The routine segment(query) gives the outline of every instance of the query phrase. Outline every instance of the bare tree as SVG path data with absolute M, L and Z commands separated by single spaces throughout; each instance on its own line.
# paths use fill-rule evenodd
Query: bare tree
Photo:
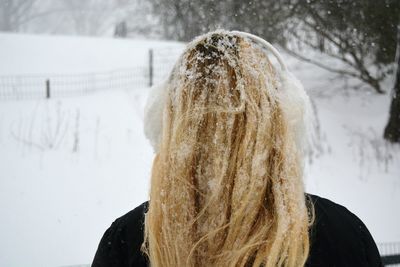
M 353 77 L 372 87 L 376 92 L 381 94 L 385 92 L 380 83 L 387 75 L 390 70 L 387 66 L 393 62 L 393 56 L 395 49 L 396 26 L 398 18 L 396 13 L 399 9 L 399 4 L 395 1 L 375 1 L 371 0 L 357 1 L 348 1 L 310 0 L 304 1 L 298 0 L 294 17 L 288 24 L 288 35 L 297 41 L 300 45 L 322 53 L 333 59 L 338 60 L 347 67 L 335 68 L 328 64 L 303 55 L 299 50 L 286 47 L 287 51 L 298 58 L 311 63 L 335 73 Z
M 76 34 L 85 35 L 99 35 L 104 34 L 108 30 L 112 29 L 116 23 L 118 8 L 117 2 L 112 0 L 62 0 L 65 9 L 72 24 Z
M 384 132 L 384 138 L 391 142 L 395 142 L 400 143 L 400 23 L 398 27 L 397 44 L 397 51 L 396 55 L 397 67 L 396 77 L 392 96 L 392 100 L 389 113 L 389 119 Z
M 18 32 L 22 25 L 28 22 L 37 16 L 37 11 L 36 13 L 34 7 L 39 0 L 0 0 L 0 31 L 13 31 Z
M 224 26 L 223 23 L 230 15 L 229 10 L 225 7 L 229 4 L 228 1 L 203 0 L 201 1 L 174 0 L 150 0 L 153 14 L 159 18 L 164 37 L 182 41 L 189 41 L 195 36 L 216 28 L 221 25 Z
M 119 13 L 119 21 L 116 26 L 115 31 L 115 35 L 118 30 L 122 30 L 121 25 L 126 24 L 126 35 L 130 37 L 140 36 L 153 37 L 161 37 L 163 28 L 162 27 L 161 18 L 153 15 L 153 6 L 151 1 L 145 0 L 137 0 L 133 1 L 125 0 L 119 0 L 118 5 Z M 118 24 L 121 28 L 117 30 L 117 26 Z
M 205 32 L 219 28 L 233 29 L 251 32 L 259 35 L 267 39 L 272 42 L 283 42 L 283 35 L 281 34 L 284 23 L 290 13 L 287 2 L 289 0 L 276 0 L 272 1 L 254 0 L 227 0 L 223 1 L 207 0 L 198 1 L 178 0 L 150 0 L 154 14 L 160 19 L 164 36 L 169 39 L 174 39 L 184 41 L 189 41 L 194 37 Z

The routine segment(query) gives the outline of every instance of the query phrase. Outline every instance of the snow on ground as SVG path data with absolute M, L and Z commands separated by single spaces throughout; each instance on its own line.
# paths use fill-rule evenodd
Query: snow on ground
M 128 91 L 105 91 L 86 96 L 50 99 L 0 101 L 0 197 L 1 223 L 0 266 L 60 266 L 90 263 L 102 234 L 115 218 L 119 217 L 147 199 L 149 178 L 153 155 L 152 150 L 142 131 L 143 108 L 149 88 L 133 88 Z M 390 147 L 380 138 L 386 120 L 389 104 L 389 95 L 379 96 L 371 93 L 347 91 L 342 89 L 346 81 L 310 65 L 285 57 L 294 73 L 301 79 L 313 98 L 317 111 L 320 128 L 320 142 L 312 163 L 307 166 L 306 186 L 308 191 L 331 199 L 345 206 L 360 217 L 370 230 L 377 242 L 400 241 L 400 214 L 396 212 L 400 203 L 400 151 L 398 147 Z M 159 50 L 159 65 L 171 65 L 182 48 L 181 44 L 164 42 L 0 34 L 0 75 L 43 73 L 76 73 L 146 66 L 149 47 L 154 47 L 156 56 Z
M 7 34 L 0 34 L 0 75 L 29 74 L 76 74 L 88 72 L 97 72 L 138 67 L 147 66 L 148 62 L 148 49 L 152 48 L 157 51 L 162 51 L 169 54 L 169 48 L 175 48 L 179 46 L 176 42 L 162 41 L 134 40 L 129 40 L 106 38 L 81 37 L 77 38 L 66 36 L 49 37 L 37 35 Z

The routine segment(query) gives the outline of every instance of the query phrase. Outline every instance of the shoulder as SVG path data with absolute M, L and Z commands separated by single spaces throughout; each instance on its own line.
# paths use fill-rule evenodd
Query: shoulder
M 92 267 L 114 266 L 118 267 L 127 266 L 142 266 L 139 264 L 146 265 L 143 261 L 145 259 L 140 251 L 140 248 L 143 242 L 144 219 L 144 215 L 148 207 L 148 203 L 145 202 L 129 212 L 115 220 L 105 232 L 100 242 L 93 261 Z
M 367 228 L 363 222 L 353 213 L 345 207 L 330 200 L 319 196 L 308 194 L 315 211 L 315 223 L 316 225 L 320 224 L 322 226 L 327 225 L 337 230 L 341 230 L 347 232 L 352 232 L 353 234 L 357 234 L 357 237 L 361 237 L 369 232 Z M 344 238 L 348 238 L 347 236 Z M 340 234 L 340 232 L 337 233 Z
M 123 228 L 128 229 L 133 226 L 138 225 L 142 225 L 144 220 L 144 215 L 147 211 L 148 207 L 148 202 L 145 202 L 135 208 L 124 215 L 116 219 L 113 224 L 114 224 L 119 227 Z
M 345 207 L 330 200 L 316 195 L 308 194 L 309 199 L 313 205 L 314 209 L 316 213 L 317 221 L 328 217 L 333 220 L 330 220 L 331 223 L 336 222 L 343 222 L 343 220 L 349 221 L 351 223 L 362 223 L 364 227 L 364 225 L 359 218 Z M 342 223 L 339 224 L 342 225 Z
M 339 266 L 382 266 L 379 253 L 375 243 L 370 233 L 364 223 L 354 214 L 345 207 L 325 198 L 309 194 L 308 197 L 311 202 L 315 212 L 315 217 L 313 225 L 311 228 L 311 240 L 310 261 L 318 262 L 319 260 L 327 262 L 334 262 Z M 320 266 L 317 264 L 310 266 Z

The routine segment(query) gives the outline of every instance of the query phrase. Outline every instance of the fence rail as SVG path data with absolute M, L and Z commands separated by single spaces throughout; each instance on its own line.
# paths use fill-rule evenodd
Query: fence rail
M 29 99 L 84 95 L 97 91 L 119 89 L 127 89 L 137 87 L 147 87 L 149 78 L 145 68 L 133 68 L 131 69 L 124 69 L 107 72 L 90 73 L 65 75 L 46 75 L 0 76 L 0 99 Z
M 381 243 L 377 244 L 378 246 L 379 251 L 381 255 L 382 263 L 383 261 L 384 266 L 400 266 L 400 242 L 392 242 L 390 243 Z
M 176 48 L 169 48 L 161 49 L 154 50 L 149 48 L 148 59 L 148 63 L 138 67 L 102 72 L 75 74 L 48 74 L 26 75 L 16 75 L 0 76 L 0 100 L 17 99 L 31 99 L 86 95 L 96 91 L 128 89 L 149 87 L 160 80 L 167 75 L 179 54 L 182 49 Z

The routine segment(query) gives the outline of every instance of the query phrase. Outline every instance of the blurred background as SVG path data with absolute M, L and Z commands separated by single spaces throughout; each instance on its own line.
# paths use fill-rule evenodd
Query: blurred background
M 345 206 L 364 221 L 377 243 L 386 263 L 400 263 L 400 4 L 397 0 L 251 0 L 85 0 L 0 0 L 0 241 L 0 266 L 85 266 L 91 263 L 101 237 L 115 219 L 147 200 L 153 152 L 142 131 L 144 106 L 150 87 L 165 78 L 187 42 L 197 35 L 216 29 L 243 30 L 260 36 L 277 46 L 292 71 L 303 83 L 311 98 L 315 115 L 315 138 L 306 164 L 305 183 L 307 192 L 320 195 Z

